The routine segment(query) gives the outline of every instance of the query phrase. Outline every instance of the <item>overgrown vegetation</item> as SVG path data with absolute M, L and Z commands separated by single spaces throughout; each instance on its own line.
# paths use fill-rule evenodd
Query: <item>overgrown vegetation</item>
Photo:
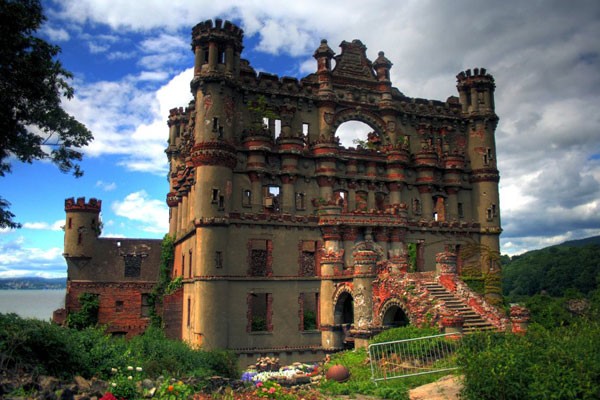
M 600 399 L 600 340 L 600 245 L 587 243 L 579 247 L 575 241 L 569 246 L 554 246 L 510 258 L 503 257 L 503 287 L 509 301 L 522 301 L 531 312 L 531 324 L 525 336 L 496 333 L 470 335 L 465 338 L 458 361 L 463 366 L 464 380 L 464 396 L 468 399 Z
M 463 346 L 459 353 L 459 362 L 462 366 L 465 378 L 463 393 L 467 399 L 596 399 L 600 398 L 600 352 L 598 348 L 600 337 L 600 324 L 582 319 L 572 326 L 548 329 L 540 325 L 532 325 L 525 336 L 497 333 L 484 333 L 469 335 L 463 339 Z
M 381 398 L 403 400 L 409 398 L 408 393 L 409 389 L 432 382 L 440 378 L 439 373 L 386 381 L 384 384 L 376 385 L 371 379 L 371 370 L 366 349 L 356 349 L 342 352 L 333 355 L 329 363 L 324 366 L 325 371 L 334 364 L 339 364 L 348 368 L 350 372 L 350 379 L 342 384 L 332 380 L 327 380 L 320 384 L 320 388 L 325 394 L 334 396 L 360 394 L 377 396 Z M 415 338 L 439 334 L 439 330 L 435 328 L 419 328 L 408 326 L 387 330 L 375 336 L 369 343 L 380 343 L 390 341 Z
M 171 272 L 173 267 L 174 259 L 175 238 L 167 234 L 163 238 L 161 245 L 161 253 L 159 269 L 159 278 L 157 283 L 149 297 L 150 315 L 151 326 L 155 328 L 162 328 L 162 319 L 157 310 L 162 306 L 164 296 L 173 293 L 182 285 L 182 281 L 181 276 L 172 281 Z
M 109 336 L 103 330 L 96 328 L 77 330 L 60 327 L 51 323 L 32 319 L 23 319 L 14 314 L 0 314 L 0 370 L 67 377 L 81 375 L 87 378 L 94 376 L 109 379 L 113 368 L 123 370 L 132 365 L 143 367 L 144 375 L 155 378 L 159 375 L 202 378 L 217 375 L 233 378 L 238 376 L 235 356 L 231 353 L 223 351 L 204 351 L 191 349 L 184 342 L 167 339 L 159 329 L 149 328 L 144 334 L 129 340 Z
M 99 297 L 97 294 L 89 293 L 82 293 L 78 298 L 80 308 L 78 311 L 70 313 L 67 318 L 67 326 L 72 328 L 81 330 L 90 327 L 94 327 L 98 322 L 99 301 Z

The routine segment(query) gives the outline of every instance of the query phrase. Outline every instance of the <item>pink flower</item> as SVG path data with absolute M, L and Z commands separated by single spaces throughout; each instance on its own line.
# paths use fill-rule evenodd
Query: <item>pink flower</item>
M 263 387 L 263 382 L 259 381 L 256 385 L 259 389 L 262 385 Z
M 267 392 L 267 389 L 266 388 L 262 388 L 262 392 Z
M 272 394 L 273 393 L 277 390 L 276 389 L 275 387 L 271 387 L 268 391 L 268 393 Z

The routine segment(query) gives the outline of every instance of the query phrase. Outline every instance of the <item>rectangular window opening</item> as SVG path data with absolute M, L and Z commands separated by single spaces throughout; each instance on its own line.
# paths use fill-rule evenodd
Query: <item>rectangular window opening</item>
M 251 190 L 243 190 L 242 197 L 242 206 L 245 207 L 251 207 L 252 203 L 252 194 Z
M 300 297 L 301 315 L 301 330 L 305 331 L 309 331 L 316 330 L 319 328 L 318 320 L 319 294 L 317 293 L 301 293 Z
M 295 197 L 295 204 L 296 210 L 305 210 L 305 193 L 296 192 Z
M 150 294 L 146 293 L 142 293 L 141 296 L 141 316 L 144 317 L 150 317 L 151 311 L 151 309 Z
M 270 304 L 272 300 L 272 295 L 269 293 L 258 293 L 256 294 L 251 294 L 249 304 L 250 328 L 250 332 L 267 332 L 272 331 L 271 320 L 271 308 Z
M 275 136 L 276 138 L 280 136 L 281 134 L 281 130 L 282 126 L 281 125 L 281 121 L 280 119 L 276 119 L 274 122 Z
M 309 124 L 307 123 L 303 123 L 302 126 L 302 134 L 305 136 L 309 134 Z
M 215 256 L 215 262 L 216 268 L 223 268 L 223 255 L 221 251 L 216 251 Z
M 211 194 L 211 203 L 216 204 L 218 203 L 219 197 L 219 189 L 213 188 Z
M 124 301 L 120 300 L 116 300 L 118 301 L 115 301 L 115 312 L 122 312 L 124 308 Z

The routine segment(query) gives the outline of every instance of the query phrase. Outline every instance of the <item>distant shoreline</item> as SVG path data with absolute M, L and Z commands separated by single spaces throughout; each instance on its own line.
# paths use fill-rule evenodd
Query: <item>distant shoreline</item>
M 26 277 L 22 278 L 4 278 L 0 279 L 0 290 L 62 290 L 66 289 L 66 278 L 49 278 L 51 279 L 36 277 Z

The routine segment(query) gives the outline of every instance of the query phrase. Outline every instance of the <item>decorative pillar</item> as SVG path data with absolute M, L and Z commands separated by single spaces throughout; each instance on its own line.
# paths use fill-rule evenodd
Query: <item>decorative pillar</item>
M 418 186 L 418 190 L 420 194 L 422 213 L 423 217 L 427 220 L 431 220 L 433 216 L 433 200 L 431 195 L 432 191 L 432 187 L 428 185 Z
M 335 286 L 333 277 L 340 274 L 343 266 L 344 250 L 339 250 L 339 245 L 340 235 L 337 227 L 333 226 L 322 227 L 323 238 L 325 242 L 320 255 L 320 272 L 321 280 L 319 298 L 319 325 L 321 329 L 321 335 L 322 347 L 326 349 L 339 349 L 343 347 L 343 337 L 339 333 L 334 331 L 334 322 L 335 305 L 333 301 L 335 290 Z
M 282 187 L 281 200 L 282 198 L 281 208 L 282 212 L 287 213 L 291 213 L 294 211 L 295 197 L 295 188 L 294 184 L 296 180 L 296 176 L 286 175 L 282 175 L 281 178 L 282 183 Z

